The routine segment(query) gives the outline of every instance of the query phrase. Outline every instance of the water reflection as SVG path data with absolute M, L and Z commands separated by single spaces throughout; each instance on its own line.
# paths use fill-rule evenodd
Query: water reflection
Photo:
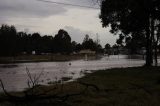
M 92 70 L 103 69 L 119 67 L 125 67 L 140 66 L 144 65 L 144 60 L 140 59 L 127 59 L 127 56 L 123 56 L 121 55 L 117 56 L 103 57 L 103 58 L 99 60 L 85 61 L 81 60 L 65 62 L 49 62 L 31 63 L 25 63 L 11 64 L 17 67 L 4 67 L 3 68 L 4 64 L 1 64 L 0 67 L 0 77 L 2 80 L 6 89 L 9 91 L 18 91 L 22 90 L 27 87 L 27 81 L 28 79 L 26 71 L 26 67 L 29 69 L 32 76 L 38 75 L 39 73 L 43 72 L 43 73 L 39 81 L 40 81 L 40 84 L 46 84 L 53 81 L 60 80 L 61 78 L 66 79 L 67 77 L 72 78 L 72 80 L 83 76 L 84 74 L 82 73 L 88 72 L 90 72 L 86 70 Z

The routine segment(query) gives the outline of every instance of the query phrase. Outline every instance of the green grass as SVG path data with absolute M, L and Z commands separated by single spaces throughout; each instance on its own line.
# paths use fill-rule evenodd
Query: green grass
M 65 103 L 61 104 L 53 104 L 56 105 L 60 105 L 65 106 L 63 105 L 72 106 L 159 106 L 160 102 L 160 67 L 136 67 L 134 68 L 124 68 L 104 70 L 100 70 L 95 72 L 91 74 L 88 74 L 84 77 L 77 80 L 79 81 L 96 85 L 101 90 L 97 91 L 92 87 L 89 87 L 87 91 L 83 94 L 78 96 L 68 98 L 68 99 Z M 71 82 L 64 85 L 63 90 L 63 94 L 74 93 L 82 91 L 85 87 L 75 82 Z M 54 105 L 47 102 L 39 101 L 40 102 L 30 103 L 32 106 L 36 106 L 37 105 L 42 106 L 45 104 L 50 105 Z M 52 85 L 49 85 L 51 86 L 45 86 L 38 88 L 41 93 L 41 89 L 46 90 L 50 89 L 56 86 Z M 53 91 L 48 94 L 48 95 L 53 94 L 58 91 Z

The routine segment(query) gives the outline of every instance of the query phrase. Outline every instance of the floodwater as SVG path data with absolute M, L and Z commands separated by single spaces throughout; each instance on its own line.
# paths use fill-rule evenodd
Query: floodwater
M 123 55 L 114 55 L 116 56 L 111 56 L 109 57 L 105 56 L 102 58 L 98 60 L 91 60 L 87 61 L 81 60 L 72 61 L 62 62 L 46 62 L 26 63 L 8 64 L 6 65 L 4 64 L 0 64 L 0 79 L 3 81 L 5 89 L 8 91 L 21 91 L 28 87 L 28 84 L 27 84 L 29 77 L 27 76 L 27 72 L 26 70 L 28 69 L 32 77 L 33 78 L 37 79 L 39 75 L 41 75 L 38 81 L 40 85 L 41 84 L 48 84 L 48 83 L 60 80 L 65 77 L 65 78 L 68 77 L 72 79 L 70 80 L 74 80 L 81 77 L 85 75 L 84 73 L 88 73 L 92 72 L 88 70 L 108 69 L 110 68 L 129 67 L 140 66 L 144 65 L 145 61 L 142 59 L 127 59 L 127 56 Z M 2 90 L 0 87 L 0 91 Z

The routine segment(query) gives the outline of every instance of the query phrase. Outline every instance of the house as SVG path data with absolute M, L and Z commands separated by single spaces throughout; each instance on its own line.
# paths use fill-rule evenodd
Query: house
M 96 51 L 93 51 L 89 49 L 84 49 L 86 50 L 82 50 L 78 53 L 80 54 L 84 54 L 85 56 L 85 54 L 90 55 L 95 55 L 96 53 Z
M 86 50 L 82 50 L 78 53 L 84 55 L 85 57 L 85 59 L 83 60 L 88 61 L 88 56 L 91 55 L 95 55 L 96 53 L 96 51 L 92 51 L 89 49 L 84 49 Z

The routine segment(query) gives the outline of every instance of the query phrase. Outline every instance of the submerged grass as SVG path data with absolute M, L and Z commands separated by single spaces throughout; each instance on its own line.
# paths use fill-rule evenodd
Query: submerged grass
M 158 106 L 160 103 L 160 67 L 136 67 L 134 68 L 119 68 L 104 70 L 100 70 L 95 72 L 91 74 L 88 74 L 84 77 L 77 80 L 77 81 L 84 82 L 90 84 L 96 85 L 100 90 L 98 91 L 91 87 L 89 87 L 84 94 L 73 97 L 67 98 L 69 99 L 65 102 L 61 104 L 53 104 L 56 105 L 79 106 Z M 76 82 L 72 82 L 66 83 L 63 87 L 63 92 L 62 94 L 74 93 L 82 91 L 85 87 L 83 85 L 79 84 L 75 81 Z M 49 106 L 54 105 L 50 102 L 46 101 L 38 101 L 33 103 L 29 103 L 29 105 L 34 106 L 38 105 L 41 106 L 45 104 L 47 104 L 47 106 Z M 43 92 L 40 90 L 47 91 L 55 87 L 55 85 L 51 85 L 49 86 L 42 86 L 38 88 L 37 92 Z M 55 92 L 59 92 L 60 87 L 57 91 L 54 90 L 48 93 L 48 95 L 54 94 Z M 9 102 L 2 105 L 9 106 L 10 106 Z

